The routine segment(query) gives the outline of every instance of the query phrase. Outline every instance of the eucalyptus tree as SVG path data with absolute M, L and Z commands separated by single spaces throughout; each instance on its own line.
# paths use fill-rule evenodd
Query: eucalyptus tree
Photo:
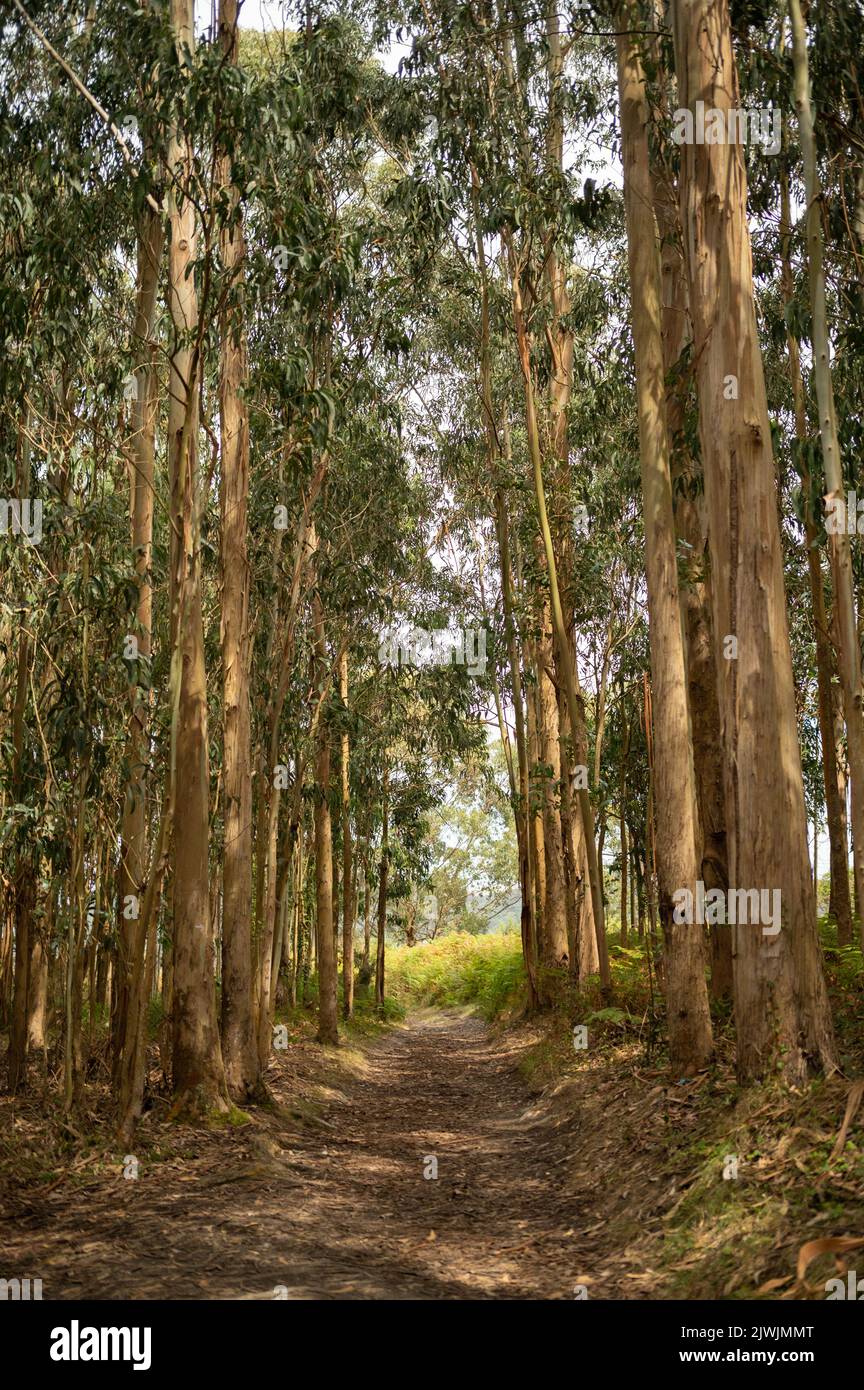
M 685 655 L 680 609 L 670 466 L 670 443 L 665 403 L 660 254 L 657 240 L 647 130 L 649 115 L 643 67 L 638 48 L 639 5 L 625 3 L 620 12 L 621 31 L 617 41 L 625 199 L 627 221 L 642 481 L 652 678 L 656 709 L 654 756 L 659 902 L 660 918 L 667 946 L 664 975 L 667 994 L 670 1052 L 673 1070 L 697 1069 L 710 1057 L 713 1045 L 704 968 L 701 925 L 677 916 L 672 905 L 679 889 L 694 893 L 698 874 L 698 827 L 696 788 L 691 745 Z
M 754 306 L 750 239 L 746 214 L 746 174 L 740 142 L 681 144 L 680 193 L 689 283 L 712 567 L 715 645 L 734 638 L 735 646 L 718 662 L 731 886 L 767 885 L 781 892 L 784 926 L 771 938 L 747 925 L 734 927 L 735 999 L 739 1071 L 744 1079 L 759 1076 L 778 1064 L 790 1080 L 800 1080 L 812 1065 L 832 1065 L 832 1033 L 817 941 L 785 600 L 770 425 Z M 679 107 L 695 110 L 696 95 L 726 120 L 739 92 L 727 4 L 677 0 L 672 9 Z

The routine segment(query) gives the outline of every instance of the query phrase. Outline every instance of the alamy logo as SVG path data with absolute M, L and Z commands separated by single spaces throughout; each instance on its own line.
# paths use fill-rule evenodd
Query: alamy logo
M 28 1277 L 23 1279 L 16 1278 L 10 1279 L 0 1278 L 0 1301 L 42 1301 L 42 1278 L 36 1278 L 32 1280 Z
M 42 537 L 42 500 L 36 499 L 0 498 L 0 534 L 11 532 L 16 535 L 22 534 L 33 545 L 40 544 Z
M 846 1283 L 839 1277 L 828 1280 L 825 1285 L 827 1296 L 827 1301 L 838 1300 L 864 1301 L 864 1277 L 858 1278 L 856 1271 L 852 1270 L 847 1272 Z
M 90 1326 L 80 1327 L 78 1320 L 72 1320 L 71 1328 L 57 1327 L 52 1330 L 50 1356 L 53 1361 L 132 1361 L 134 1370 L 148 1370 L 151 1364 L 151 1328 L 99 1328 Z
M 414 628 L 405 632 L 383 634 L 378 653 L 382 665 L 399 666 L 449 665 L 451 661 L 457 664 L 465 664 L 470 675 L 484 674 L 486 666 L 486 629 L 442 629 L 431 631 Z
M 673 921 L 678 924 L 721 925 L 762 925 L 762 935 L 775 937 L 781 929 L 781 889 L 731 889 L 725 892 L 720 889 L 711 889 L 706 894 L 704 882 L 700 880 L 696 885 L 695 904 L 693 893 L 686 887 L 673 892 Z
M 736 107 L 725 110 L 706 108 L 704 101 L 695 102 L 695 112 L 681 107 L 674 112 L 671 140 L 678 145 L 713 145 L 752 144 L 761 146 L 766 153 L 776 156 L 782 147 L 782 114 L 778 107 L 745 110 Z
M 855 491 L 851 490 L 847 492 L 845 500 L 836 494 L 829 494 L 826 498 L 826 509 L 825 528 L 828 535 L 845 534 L 851 535 L 864 534 L 864 498 L 859 500 Z

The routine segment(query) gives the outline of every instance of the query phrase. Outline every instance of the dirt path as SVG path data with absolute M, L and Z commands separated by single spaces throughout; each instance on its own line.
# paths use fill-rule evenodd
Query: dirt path
M 331 1298 L 372 1299 L 571 1298 L 590 1251 L 581 1233 L 587 1222 L 561 1192 L 562 1165 L 573 1155 L 573 1125 L 555 1124 L 535 1113 L 511 1043 L 493 1038 L 480 1020 L 449 1012 L 415 1018 L 371 1046 L 360 1074 L 340 1072 L 321 1118 L 290 1130 L 276 1121 L 197 1142 L 190 1152 L 155 1165 L 143 1161 L 137 1181 L 108 1176 L 76 1189 L 67 1184 L 33 1201 L 0 1225 L 6 1264 L 43 1278 L 44 1298 Z M 424 1170 L 430 1157 L 437 1159 L 437 1178 L 424 1178 Z

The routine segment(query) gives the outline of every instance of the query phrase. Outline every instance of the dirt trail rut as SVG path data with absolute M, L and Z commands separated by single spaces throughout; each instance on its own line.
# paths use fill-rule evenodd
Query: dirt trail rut
M 107 1177 L 74 1192 L 67 1185 L 0 1224 L 0 1243 L 44 1280 L 45 1298 L 96 1298 L 571 1299 L 588 1255 L 573 1200 L 563 1195 L 561 1182 L 576 1142 L 572 1123 L 554 1125 L 535 1111 L 510 1042 L 492 1036 L 481 1020 L 449 1012 L 418 1016 L 371 1046 L 361 1075 L 341 1075 L 321 1122 L 297 1131 L 237 1132 L 216 1153 L 205 1144 L 187 1159 L 143 1167 L 137 1182 Z M 437 1178 L 424 1178 L 424 1171 L 430 1158 L 437 1159 Z

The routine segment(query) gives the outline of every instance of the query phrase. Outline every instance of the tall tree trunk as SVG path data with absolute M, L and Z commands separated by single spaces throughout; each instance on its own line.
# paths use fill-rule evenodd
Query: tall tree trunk
M 207 731 L 207 699 L 201 590 L 200 495 L 197 461 L 198 383 L 200 340 L 194 341 L 199 330 L 197 295 L 193 270 L 196 254 L 195 207 L 189 195 L 180 203 L 178 192 L 191 177 L 192 151 L 182 130 L 173 129 L 169 146 L 170 212 L 169 301 L 176 340 L 170 361 L 169 453 L 172 545 L 171 586 L 174 648 L 179 660 L 179 694 L 172 721 L 172 756 L 175 786 L 182 794 L 182 811 L 173 825 L 174 938 L 173 1079 L 178 1107 L 199 1113 L 227 1106 L 226 1089 L 216 1011 L 213 938 L 210 917 L 208 880 L 209 766 Z M 171 0 L 171 20 L 180 67 L 186 68 L 194 49 L 193 0 Z
M 135 1041 L 128 1035 L 128 1006 L 134 978 L 144 970 L 145 937 L 141 919 L 141 904 L 147 877 L 147 792 L 149 697 L 141 692 L 150 685 L 145 673 L 139 670 L 139 662 L 146 668 L 152 652 L 152 598 L 151 569 L 155 472 L 155 443 L 158 403 L 157 348 L 153 340 L 160 271 L 164 242 L 163 218 L 144 205 L 139 216 L 137 243 L 137 278 L 134 335 L 137 366 L 135 376 L 133 459 L 130 471 L 130 503 L 131 541 L 137 580 L 136 633 L 138 654 L 129 688 L 130 709 L 127 739 L 128 781 L 125 792 L 121 832 L 121 852 L 118 879 L 118 955 L 114 996 L 115 1012 L 112 1020 L 115 1082 L 119 1087 L 123 1052 Z
M 319 996 L 319 1016 L 318 1041 L 328 1044 L 338 1044 L 338 982 L 334 932 L 332 823 L 329 801 L 331 751 L 328 720 L 322 715 L 317 733 L 318 745 L 314 816 L 316 872 L 316 941 Z M 317 591 L 313 597 L 313 620 L 315 655 L 320 688 L 323 692 L 326 675 L 327 657 L 323 610 Z
M 682 144 L 680 190 L 689 282 L 712 570 L 715 644 L 724 644 L 717 657 L 726 793 L 730 889 L 780 891 L 783 927 L 772 936 L 753 924 L 732 927 L 739 1077 L 747 1081 L 781 1070 L 791 1082 L 801 1082 L 812 1068 L 833 1065 L 833 1038 L 816 928 L 784 587 L 771 433 L 755 313 L 744 160 L 739 144 Z M 672 0 L 679 103 L 692 110 L 697 99 L 726 116 L 740 104 L 727 0 Z M 737 643 L 737 658 L 730 655 L 729 636 Z M 734 394 L 725 389 L 735 377 Z
M 27 1042 L 29 1054 L 41 1054 L 41 1064 L 44 1075 L 47 1064 L 47 1013 L 48 1003 L 49 957 L 45 938 L 41 930 L 35 929 L 34 934 L 30 973 L 27 1026 Z M 90 1005 L 92 1015 L 93 1003 L 91 998 Z
M 343 731 L 341 738 L 343 882 L 343 1013 L 346 1020 L 353 1016 L 354 964 L 354 949 L 353 944 L 355 907 L 353 885 L 353 850 L 351 828 L 349 742 L 348 731 Z M 340 693 L 345 713 L 348 706 L 348 653 L 343 651 L 340 662 Z
M 842 901 L 842 886 L 845 882 L 847 898 L 850 892 L 849 877 L 849 836 L 847 806 L 848 796 L 846 771 L 844 729 L 841 706 L 842 702 L 839 686 L 831 683 L 831 708 L 832 708 L 837 789 L 840 817 L 841 833 L 839 837 L 843 853 L 842 872 L 838 861 L 838 867 L 835 892 L 834 871 L 832 867 L 831 904 L 829 910 L 837 917 L 838 902 Z M 855 906 L 855 914 L 859 915 Z
M 231 157 L 225 153 L 220 160 L 220 185 L 227 194 L 228 218 L 220 237 L 223 267 L 230 283 L 231 306 L 222 315 L 219 401 L 221 430 L 221 629 L 224 723 L 223 783 L 224 814 L 221 1030 L 226 1081 L 230 1095 L 242 1100 L 256 1093 L 259 1065 L 253 1017 L 251 923 L 252 899 L 252 771 L 250 697 L 249 567 L 247 533 L 249 481 L 249 424 L 244 392 L 248 375 L 243 286 L 246 249 L 242 210 L 231 177 Z M 219 0 L 219 40 L 228 70 L 238 62 L 238 0 Z
M 528 1009 L 533 1012 L 538 1003 L 536 960 L 537 953 L 536 928 L 533 907 L 533 861 L 531 856 L 529 759 L 521 672 L 516 629 L 513 612 L 513 591 L 511 566 L 508 511 L 504 489 L 500 486 L 496 492 L 496 534 L 498 543 L 505 636 L 510 674 L 518 768 L 518 801 L 515 807 L 521 901 L 520 928 L 523 956 L 528 984 Z
M 531 363 L 530 347 L 523 309 L 521 275 L 512 236 L 507 234 L 506 240 L 511 276 L 512 310 L 525 396 L 527 435 L 538 518 L 548 572 L 549 593 L 555 648 L 556 668 L 564 686 L 577 763 L 583 763 L 585 751 L 579 744 L 580 731 L 585 727 L 574 662 L 569 659 L 568 639 L 558 582 L 557 565 L 546 503 L 542 455 Z M 595 835 L 593 810 L 587 788 L 580 788 L 577 793 L 587 850 L 593 909 L 600 961 L 601 982 L 606 993 L 612 990 L 605 931 L 605 915 Z
M 385 764 L 383 784 L 382 813 L 382 833 L 377 922 L 377 940 L 375 990 L 376 1005 L 383 1009 L 385 993 L 385 965 L 387 894 L 389 873 L 389 793 L 388 770 Z
M 661 275 L 663 359 L 667 385 L 666 409 L 677 535 L 690 561 L 679 590 L 685 631 L 689 704 L 698 815 L 697 840 L 701 878 L 707 891 L 728 889 L 727 833 L 716 654 L 713 628 L 710 567 L 708 563 L 708 519 L 701 479 L 701 461 L 695 459 L 687 441 L 686 414 L 690 374 L 681 370 L 683 355 L 692 342 L 688 287 L 674 177 L 667 161 L 651 157 L 653 201 L 661 239 Z M 732 936 L 727 927 L 709 926 L 712 997 L 732 998 Z M 653 59 L 663 63 L 657 44 L 650 44 Z M 668 107 L 663 92 L 661 116 L 668 118 Z
M 813 373 L 818 406 L 821 448 L 828 502 L 840 502 L 842 525 L 828 525 L 833 594 L 839 640 L 838 663 L 843 695 L 851 792 L 851 813 L 855 847 L 854 870 L 860 897 L 864 897 L 864 713 L 860 646 L 855 608 L 851 548 L 846 526 L 844 481 L 838 434 L 831 368 L 831 348 L 828 325 L 822 230 L 822 193 L 811 104 L 806 32 L 799 0 L 789 0 L 793 47 L 794 85 L 807 202 L 806 233 L 812 324 Z
M 365 977 L 370 969 L 371 921 L 371 899 L 369 873 L 369 868 L 366 856 L 368 852 L 368 847 L 363 860 L 364 882 L 364 942 L 361 972 Z
M 831 888 L 831 910 L 837 921 L 839 944 L 850 944 L 853 937 L 845 815 L 845 784 L 841 801 L 832 697 L 833 663 L 822 570 L 821 552 L 818 545 L 819 527 L 813 514 L 811 478 L 805 445 L 808 437 L 806 401 L 798 341 L 787 326 L 787 348 L 800 460 L 801 488 L 816 657 L 819 723 L 830 852 Z M 784 305 L 790 304 L 795 293 L 790 244 L 792 233 L 788 176 L 784 170 L 781 174 L 781 218 L 780 229 L 782 262 L 781 279 Z
M 476 253 L 481 283 L 480 391 L 488 458 L 494 489 L 496 539 L 498 549 L 505 637 L 511 684 L 518 769 L 518 793 L 512 796 L 518 848 L 521 904 L 520 927 L 523 957 L 528 984 L 528 1009 L 533 1012 L 539 1002 L 537 984 L 537 925 L 533 904 L 533 882 L 529 801 L 530 797 L 529 762 L 517 634 L 513 611 L 513 585 L 510 554 L 509 520 L 505 489 L 497 472 L 502 452 L 509 463 L 511 455 L 510 416 L 505 412 L 499 439 L 492 386 L 492 363 L 490 343 L 490 314 L 487 263 L 482 231 L 477 173 L 472 164 L 472 202 Z M 511 782 L 515 780 L 511 762 Z
M 628 895 L 629 891 L 628 878 L 628 845 L 626 821 L 622 813 L 620 820 L 621 871 L 620 882 L 621 920 L 621 931 L 620 935 L 621 945 L 626 947 L 628 942 Z
M 8 1089 L 12 1096 L 25 1089 L 26 1082 L 28 1025 L 28 1008 L 31 986 L 31 965 L 33 946 L 32 916 L 35 894 L 35 881 L 31 864 L 22 856 L 18 861 L 16 878 L 14 884 L 14 935 L 15 965 L 13 981 L 13 999 L 8 1062 Z
M 543 935 L 540 947 L 543 964 L 549 967 L 567 966 L 568 960 L 568 928 L 565 873 L 560 806 L 561 764 L 557 697 L 551 674 L 553 663 L 553 646 L 547 606 L 541 617 L 540 631 L 535 645 L 539 744 L 546 875 L 543 917 Z
M 678 1075 L 696 1070 L 710 1058 L 713 1045 L 707 993 L 701 924 L 675 918 L 674 895 L 685 889 L 694 903 L 699 872 L 695 774 L 692 759 L 685 658 L 678 587 L 676 544 L 667 435 L 661 317 L 661 275 L 653 208 L 654 202 L 648 152 L 648 109 L 642 65 L 637 46 L 638 6 L 628 3 L 624 9 L 627 32 L 619 32 L 617 43 L 625 202 L 629 255 L 631 307 L 635 355 L 652 676 L 654 695 L 654 783 L 656 812 L 659 909 L 665 944 L 665 979 L 671 1067 Z
M 36 896 L 36 862 L 19 841 L 15 853 L 12 886 L 15 964 L 14 968 L 12 1013 L 8 1055 L 7 1083 L 10 1094 L 14 1095 L 26 1088 L 28 1024 L 28 1009 L 30 994 L 31 961 L 35 937 L 32 919 Z M 17 665 L 12 722 L 12 788 L 15 805 L 24 801 L 25 716 L 33 648 L 29 634 L 26 609 L 21 609 L 17 638 Z M 20 431 L 16 481 L 19 499 L 30 495 L 31 481 L 30 447 L 26 429 Z
M 544 935 L 544 921 L 546 894 L 546 870 L 543 813 L 543 789 L 538 787 L 541 763 L 538 733 L 537 704 L 537 687 L 534 679 L 526 692 L 526 729 L 529 772 L 528 832 L 533 894 L 532 912 L 534 924 L 534 961 L 539 965 Z M 534 647 L 533 640 L 525 640 L 524 647 L 526 673 L 532 671 Z M 541 1002 L 549 1002 L 538 972 L 537 985 Z

